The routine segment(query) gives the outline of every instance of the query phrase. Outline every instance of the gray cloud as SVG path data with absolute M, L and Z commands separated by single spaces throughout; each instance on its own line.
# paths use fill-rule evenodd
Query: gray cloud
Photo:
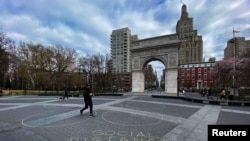
M 42 1 L 30 0 L 1 0 L 0 5 L 1 9 L 0 14 L 0 25 L 15 41 L 29 41 L 48 44 L 59 44 L 74 48 L 80 53 L 84 54 L 89 53 L 106 53 L 110 52 L 110 35 L 113 29 L 128 27 L 131 29 L 133 34 L 138 34 L 140 39 L 149 37 L 175 33 L 176 24 L 181 14 L 181 9 L 182 3 L 179 1 L 165 0 L 151 0 L 147 1 L 141 0 L 105 0 L 76 0 L 68 2 L 59 0 L 55 0 L 51 1 L 47 0 Z M 216 57 L 217 60 L 223 58 L 223 51 L 226 46 L 226 41 L 232 37 L 232 28 L 234 27 L 241 32 L 236 36 L 244 36 L 249 39 L 250 31 L 250 14 L 249 10 L 250 4 L 249 0 L 239 0 L 235 1 L 223 0 L 187 0 L 183 1 L 186 5 L 190 17 L 193 17 L 194 23 L 194 29 L 197 29 L 199 34 L 203 36 L 204 54 L 206 60 L 210 57 Z

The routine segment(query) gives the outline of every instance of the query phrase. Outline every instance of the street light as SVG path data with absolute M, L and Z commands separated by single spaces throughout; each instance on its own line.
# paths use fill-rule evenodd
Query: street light
M 83 70 L 81 65 L 80 64 L 78 70 L 79 68 L 78 72 L 79 70 L 78 74 L 79 72 L 78 85 L 78 90 L 80 93 L 81 83 L 81 71 Z
M 179 97 L 179 76 L 177 76 L 177 97 Z M 177 73 L 178 73 L 178 72 L 177 71 Z
M 235 75 L 236 61 L 236 37 L 234 37 L 234 59 L 233 72 L 233 94 L 235 97 Z
M 26 84 L 27 82 L 25 77 L 23 80 L 24 85 L 23 83 L 24 87 L 24 91 L 23 94 L 26 95 L 27 93 Z
M 84 68 L 82 71 L 83 73 L 83 77 L 84 75 L 83 80 L 83 85 L 84 83 L 87 84 L 88 82 L 88 74 L 86 70 Z
M 91 77 L 92 81 L 91 79 L 92 82 L 91 83 L 92 87 L 91 88 L 93 92 L 94 88 L 94 73 L 92 71 L 91 75 L 92 79 Z
M 235 76 L 236 62 L 236 38 L 235 33 L 239 33 L 239 31 L 234 30 L 234 26 L 233 29 L 233 36 L 234 40 L 233 38 L 234 44 L 234 58 L 233 71 L 233 94 L 235 97 Z

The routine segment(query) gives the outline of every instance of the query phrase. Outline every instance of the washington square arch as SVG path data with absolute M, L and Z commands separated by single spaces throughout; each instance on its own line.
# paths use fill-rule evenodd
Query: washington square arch
M 202 62 L 203 58 L 203 43 L 202 36 L 199 35 L 197 30 L 194 29 L 193 24 L 193 18 L 188 16 L 187 7 L 184 3 L 181 8 L 181 14 L 180 18 L 177 22 L 176 27 L 176 33 L 172 34 L 164 35 L 142 39 L 139 39 L 137 34 L 133 35 L 132 36 L 130 28 L 124 28 L 113 30 L 111 36 L 111 44 L 112 66 L 112 72 L 132 72 L 132 84 L 128 86 L 132 87 L 132 92 L 137 92 L 142 93 L 145 89 L 145 81 L 143 71 L 145 67 L 149 62 L 154 61 L 159 61 L 165 66 L 164 71 L 165 93 L 173 94 L 177 94 L 178 70 L 179 64 L 183 64 L 196 63 Z
M 154 61 L 159 61 L 163 63 L 165 67 L 164 71 L 165 75 L 165 93 L 177 93 L 177 88 L 178 66 L 178 50 L 180 46 L 180 42 L 177 35 L 173 34 L 174 35 L 167 35 L 155 37 L 134 41 L 130 50 L 131 51 L 132 69 L 132 92 L 144 92 L 144 78 L 143 69 L 149 62 Z

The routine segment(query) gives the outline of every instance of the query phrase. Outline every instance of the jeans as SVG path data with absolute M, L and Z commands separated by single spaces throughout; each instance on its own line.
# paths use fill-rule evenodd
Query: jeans
M 84 99 L 85 105 L 84 109 L 83 107 L 82 110 L 83 111 L 89 108 L 88 107 L 89 105 L 90 109 L 90 114 L 92 114 L 93 106 L 92 99 Z

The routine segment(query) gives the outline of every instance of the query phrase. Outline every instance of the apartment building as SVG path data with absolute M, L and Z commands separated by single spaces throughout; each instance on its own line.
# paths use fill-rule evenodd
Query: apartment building
M 131 70 L 131 53 L 130 55 L 131 40 L 135 37 L 131 35 L 131 30 L 127 27 L 125 28 L 124 28 L 113 30 L 110 38 L 111 42 L 111 48 L 112 68 L 112 72 L 116 73 L 121 72 L 130 72 Z
M 250 40 L 246 40 L 245 37 L 234 37 L 236 38 L 229 39 L 227 43 L 227 47 L 224 50 L 224 57 L 225 59 L 232 58 L 234 57 L 234 53 L 235 53 L 235 57 L 237 57 L 250 56 Z

